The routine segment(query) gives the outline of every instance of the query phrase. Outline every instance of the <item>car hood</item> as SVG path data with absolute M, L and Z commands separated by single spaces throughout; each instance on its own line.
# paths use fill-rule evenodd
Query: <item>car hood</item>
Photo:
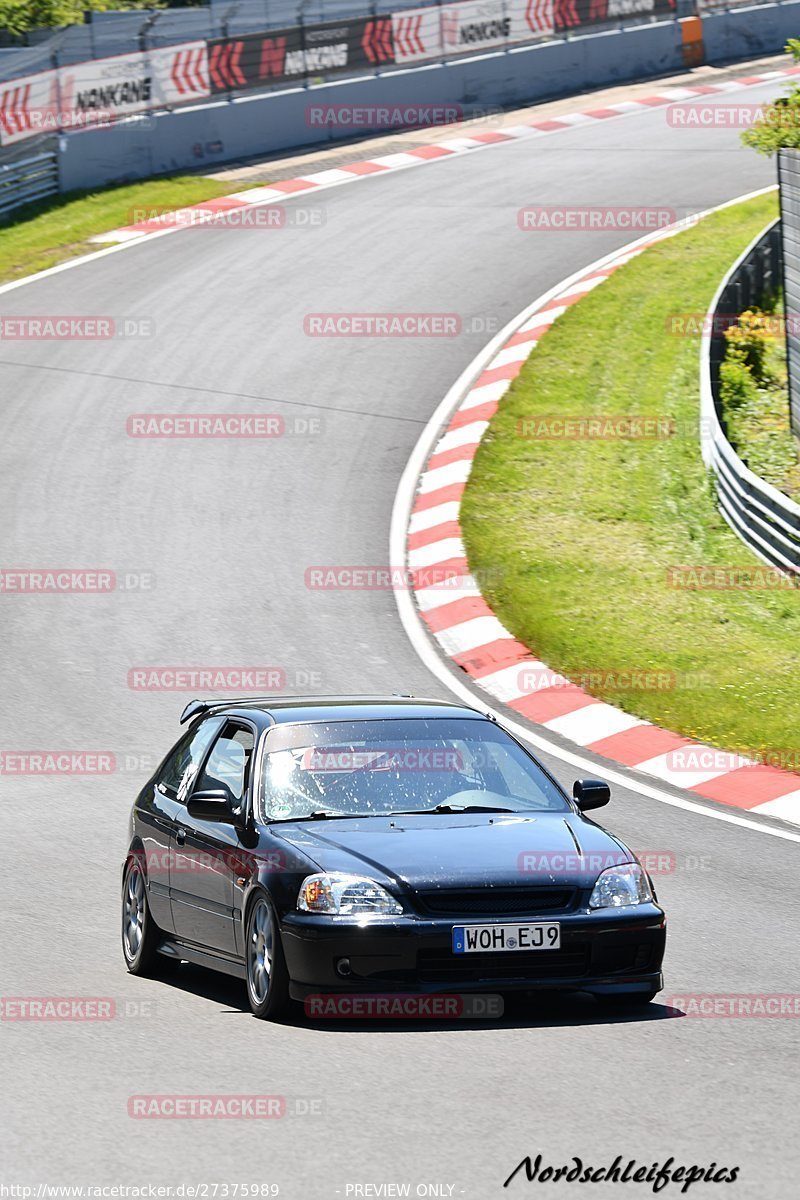
M 291 823 L 271 830 L 313 861 L 321 870 L 353 873 L 400 881 L 412 888 L 503 886 L 539 886 L 568 883 L 580 887 L 591 887 L 603 868 L 635 858 L 626 846 L 596 824 L 573 813 L 538 813 L 534 814 L 429 814 Z

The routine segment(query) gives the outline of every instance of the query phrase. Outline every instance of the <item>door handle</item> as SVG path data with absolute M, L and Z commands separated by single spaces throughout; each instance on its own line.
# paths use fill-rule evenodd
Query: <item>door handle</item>
M 186 829 L 179 827 L 176 832 L 176 843 L 180 846 L 184 845 L 186 838 Z

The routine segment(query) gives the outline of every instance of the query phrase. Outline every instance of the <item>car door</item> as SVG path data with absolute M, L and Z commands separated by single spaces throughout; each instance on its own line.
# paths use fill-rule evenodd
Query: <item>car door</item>
M 222 723 L 222 717 L 210 717 L 186 732 L 171 750 L 137 803 L 137 831 L 143 844 L 148 885 L 148 899 L 155 923 L 165 932 L 173 932 L 173 923 L 170 897 L 171 869 L 175 820 L 183 809 L 182 796 L 203 760 L 214 736 Z
M 173 924 L 177 936 L 183 941 L 230 956 L 237 954 L 235 923 L 234 880 L 240 856 L 239 832 L 236 825 L 191 817 L 185 804 L 176 819 L 171 864 L 171 892 Z M 244 720 L 228 719 L 224 723 L 185 796 L 188 802 L 193 792 L 222 789 L 227 792 L 232 813 L 237 815 L 244 811 L 256 738 L 255 727 Z

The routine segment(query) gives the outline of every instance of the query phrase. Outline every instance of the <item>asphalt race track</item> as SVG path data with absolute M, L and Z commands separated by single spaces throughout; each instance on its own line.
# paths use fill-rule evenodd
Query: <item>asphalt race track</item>
M 153 336 L 106 341 L 6 342 L 0 347 L 2 560 L 6 566 L 108 568 L 142 585 L 102 596 L 2 596 L 4 629 L 0 693 L 5 748 L 111 750 L 121 769 L 106 778 L 3 777 L 0 925 L 3 995 L 114 997 L 119 1016 L 107 1022 L 0 1022 L 5 1083 L 0 1101 L 4 1175 L 17 1184 L 277 1184 L 286 1200 L 354 1195 L 352 1184 L 438 1184 L 457 1200 L 536 1193 L 519 1175 L 504 1193 L 502 1183 L 527 1153 L 558 1166 L 576 1156 L 599 1167 L 615 1158 L 740 1167 L 735 1186 L 696 1184 L 689 1195 L 788 1198 L 798 1195 L 797 1024 L 789 1019 L 683 1019 L 656 1001 L 645 1016 L 610 1017 L 582 998 L 549 1009 L 513 1010 L 500 1022 L 261 1024 L 246 1014 L 243 985 L 184 966 L 170 985 L 127 976 L 119 944 L 119 881 L 130 802 L 174 737 L 186 694 L 131 689 L 127 672 L 146 665 L 278 667 L 289 691 L 448 693 L 423 665 L 405 635 L 391 591 L 312 591 L 304 581 L 311 565 L 386 565 L 391 511 L 400 476 L 424 425 L 455 378 L 493 333 L 538 294 L 633 237 L 629 231 L 531 234 L 518 230 L 516 211 L 525 204 L 659 205 L 693 213 L 774 182 L 775 166 L 739 146 L 737 130 L 671 128 L 656 110 L 362 181 L 294 202 L 322 213 L 321 225 L 261 231 L 192 229 L 96 259 L 0 296 L 2 314 L 106 314 L 152 322 Z M 634 847 L 674 854 L 679 869 L 656 881 L 670 920 L 664 996 L 703 993 L 800 993 L 797 843 L 765 832 L 790 826 L 739 827 L 617 788 L 603 821 Z M 125 434 L 128 415 L 144 412 L 264 412 L 282 415 L 292 435 L 271 440 L 142 440 Z M 128 1097 L 141 1094 L 285 1094 L 292 1114 L 275 1122 L 137 1121 L 128 1116 Z M 319 339 L 304 334 L 305 314 L 325 312 L 458 312 L 465 332 L 455 338 Z M 553 753 L 547 763 L 569 785 L 575 773 Z M 747 95 L 755 103 L 781 90 L 763 86 Z M 545 1195 L 575 1194 L 557 1183 Z

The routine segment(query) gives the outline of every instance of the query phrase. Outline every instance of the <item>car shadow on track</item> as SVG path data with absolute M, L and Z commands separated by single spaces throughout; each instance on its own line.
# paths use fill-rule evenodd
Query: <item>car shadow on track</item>
M 300 1004 L 294 1005 L 290 1014 L 277 1024 L 317 1032 L 356 1033 L 372 1032 L 397 1033 L 492 1029 L 549 1028 L 622 1024 L 638 1024 L 683 1017 L 683 1011 L 654 1001 L 639 1007 L 606 1008 L 585 993 L 539 996 L 518 993 L 505 995 L 502 1016 L 485 1018 L 465 1017 L 430 1018 L 426 1017 L 309 1017 Z M 161 983 L 224 1006 L 222 1015 L 249 1016 L 244 982 L 188 964 L 184 964 Z

